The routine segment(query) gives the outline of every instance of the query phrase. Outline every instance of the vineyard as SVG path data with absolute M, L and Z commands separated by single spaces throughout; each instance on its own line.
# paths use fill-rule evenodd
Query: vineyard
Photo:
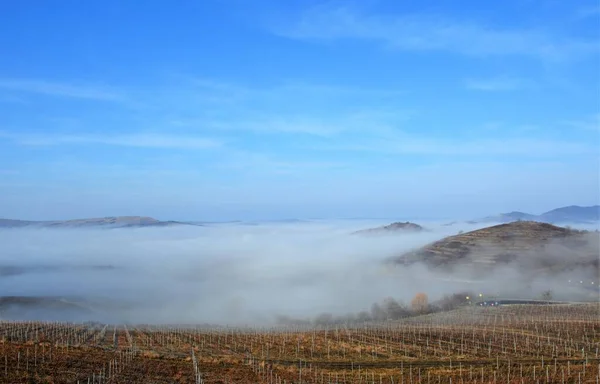
M 519 305 L 494 308 L 466 307 L 451 311 L 384 322 L 310 327 L 246 328 L 138 325 L 75 324 L 30 322 L 0 322 L 0 383 L 262 383 L 269 384 L 292 383 L 355 383 L 373 384 L 426 383 L 598 383 L 600 379 L 600 304 L 572 304 L 568 305 Z

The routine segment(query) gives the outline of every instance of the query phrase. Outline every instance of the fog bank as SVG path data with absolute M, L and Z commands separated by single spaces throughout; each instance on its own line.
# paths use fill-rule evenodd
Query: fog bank
M 354 231 L 390 223 L 379 221 L 304 222 L 249 225 L 236 224 L 217 224 L 204 227 L 180 226 L 175 227 L 104 230 L 80 230 L 20 229 L 0 231 L 2 255 L 0 262 L 0 291 L 3 296 L 56 296 L 77 308 L 85 308 L 85 313 L 31 305 L 24 311 L 5 310 L 0 316 L 69 320 L 95 320 L 108 322 L 163 323 L 269 324 L 281 316 L 309 319 L 325 312 L 340 315 L 368 310 L 374 304 L 389 296 L 407 303 L 418 292 L 426 292 L 433 300 L 452 293 L 467 290 L 483 290 L 500 294 L 508 279 L 521 279 L 520 273 L 507 267 L 484 280 L 459 271 L 453 275 L 435 274 L 422 265 L 390 268 L 383 261 L 449 235 L 478 228 L 485 225 L 461 225 L 445 226 L 438 223 L 419 223 L 431 230 L 418 233 L 394 233 L 383 236 L 365 236 L 349 235 Z M 527 281 L 528 295 L 553 287 L 553 283 Z

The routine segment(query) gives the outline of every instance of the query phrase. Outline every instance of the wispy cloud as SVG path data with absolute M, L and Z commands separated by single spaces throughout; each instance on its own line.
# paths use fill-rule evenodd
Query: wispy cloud
M 348 132 L 355 132 L 367 129 L 371 132 L 386 129 L 392 124 L 405 122 L 415 114 L 414 110 L 401 108 L 400 101 L 406 98 L 406 91 L 393 88 L 369 88 L 335 84 L 314 83 L 297 80 L 285 80 L 269 85 L 254 85 L 235 83 L 214 79 L 182 75 L 171 75 L 171 85 L 152 88 L 147 92 L 127 92 L 128 98 L 117 92 L 104 91 L 90 87 L 78 87 L 41 81 L 0 79 L 0 89 L 4 88 L 24 92 L 32 92 L 79 98 L 93 98 L 124 101 L 127 105 L 143 106 L 143 108 L 134 108 L 132 113 L 119 116 L 119 123 L 129 122 L 137 126 L 143 121 L 153 125 L 177 129 L 210 131 L 218 135 L 225 132 L 233 134 L 244 133 L 278 135 L 302 135 L 320 137 L 329 137 Z M 61 134 L 55 137 L 47 134 L 22 137 L 20 141 L 28 143 L 63 143 L 86 142 L 107 143 L 108 139 L 101 137 L 70 135 Z M 52 126 L 63 132 L 69 127 L 81 128 L 85 125 L 95 126 L 98 118 L 86 123 L 83 118 L 59 117 L 52 120 Z M 75 108 L 73 115 L 78 114 Z M 122 142 L 124 136 L 119 136 Z
M 456 156 L 461 157 L 512 156 L 535 157 L 551 157 L 565 155 L 583 155 L 598 154 L 600 150 L 595 146 L 579 142 L 570 142 L 534 139 L 518 138 L 481 139 L 467 140 L 455 140 L 431 139 L 412 136 L 403 136 L 395 139 L 379 140 L 367 140 L 360 143 L 341 143 L 313 145 L 310 149 L 328 151 L 351 152 L 363 152 L 382 153 L 396 155 Z
M 191 87 L 196 90 L 204 90 L 213 93 L 225 95 L 235 98 L 246 98 L 278 96 L 282 94 L 315 95 L 321 95 L 339 97 L 347 96 L 366 95 L 373 97 L 393 97 L 406 95 L 406 90 L 400 89 L 378 88 L 359 87 L 344 85 L 338 85 L 322 83 L 315 83 L 291 79 L 281 81 L 273 85 L 259 87 L 233 83 L 204 77 L 200 77 L 189 75 L 175 74 L 171 76 L 179 83 L 183 83 Z
M 571 58 L 591 52 L 598 52 L 598 42 L 555 36 L 548 32 L 537 29 L 518 29 L 496 28 L 490 25 L 483 25 L 465 20 L 457 20 L 433 14 L 389 15 L 368 15 L 346 7 L 319 6 L 309 9 L 294 23 L 272 27 L 273 33 L 290 38 L 311 40 L 362 39 L 375 41 L 393 49 L 416 51 L 447 51 L 461 54 L 482 56 L 501 55 L 518 55 L 549 59 L 558 59 Z
M 261 134 L 300 134 L 313 136 L 328 137 L 352 131 L 383 129 L 391 123 L 402 123 L 410 119 L 416 112 L 409 108 L 402 108 L 402 100 L 406 100 L 406 92 L 402 90 L 353 87 L 336 85 L 318 84 L 296 81 L 284 81 L 278 84 L 269 86 L 254 86 L 235 84 L 207 79 L 188 77 L 186 82 L 178 88 L 178 92 L 168 92 L 176 98 L 164 98 L 163 105 L 168 102 L 170 118 L 164 121 L 168 125 L 179 127 L 209 129 L 215 131 L 246 132 Z
M 356 133 L 372 135 L 387 135 L 395 131 L 395 124 L 406 122 L 409 118 L 409 113 L 402 111 L 397 111 L 396 115 L 388 117 L 376 111 L 366 110 L 353 112 L 341 112 L 333 116 L 303 116 L 299 114 L 286 115 L 248 114 L 240 121 L 225 121 L 212 123 L 211 128 L 223 131 L 242 131 L 260 134 L 281 134 L 302 135 L 315 137 L 328 138 L 339 136 L 350 133 Z
M 250 171 L 254 173 L 266 173 L 285 174 L 300 173 L 308 171 L 312 173 L 323 170 L 342 169 L 350 166 L 349 162 L 337 161 L 333 159 L 329 160 L 324 160 L 299 158 L 282 155 L 276 156 L 272 154 L 242 150 L 233 150 L 229 149 L 226 153 L 227 159 L 214 164 L 214 169 L 241 170 Z
M 117 102 L 118 101 L 125 101 L 126 97 L 122 94 L 106 87 L 93 85 L 79 85 L 34 79 L 14 79 L 4 78 L 0 80 L 0 89 L 23 92 L 70 98 Z
M 600 132 L 600 113 L 578 120 L 563 121 L 562 124 L 573 128 L 585 130 L 590 131 L 595 131 Z
M 28 103 L 21 97 L 18 97 L 14 95 L 10 94 L 0 94 L 0 103 L 9 103 L 20 104 L 24 104 Z
M 597 5 L 593 6 L 579 8 L 576 12 L 574 16 L 578 19 L 597 18 L 596 19 L 600 16 L 600 5 L 595 4 Z
M 247 133 L 262 134 L 287 134 L 304 135 L 320 137 L 330 137 L 351 130 L 354 126 L 341 121 L 323 118 L 294 116 L 272 116 L 248 113 L 238 115 L 236 120 L 226 119 L 218 119 L 212 120 L 204 118 L 187 118 L 171 120 L 168 123 L 173 126 L 190 128 L 199 127 L 217 132 Z
M 507 91 L 511 91 L 523 88 L 527 84 L 523 79 L 507 77 L 495 77 L 497 78 L 477 79 L 468 79 L 464 82 L 467 89 L 482 91 L 498 92 Z
M 71 145 L 102 145 L 173 149 L 206 149 L 219 147 L 223 145 L 222 141 L 216 139 L 182 135 L 171 135 L 147 133 L 126 134 L 118 135 L 96 135 L 86 134 L 82 135 L 70 134 L 38 134 L 36 133 L 28 134 L 0 132 L 0 138 L 4 138 L 25 146 L 48 146 Z
M 0 175 L 18 175 L 20 172 L 16 170 L 12 169 L 0 169 Z

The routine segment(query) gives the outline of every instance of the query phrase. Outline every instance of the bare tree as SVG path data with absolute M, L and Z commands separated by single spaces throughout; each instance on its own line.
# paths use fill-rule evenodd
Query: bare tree
M 553 300 L 553 292 L 550 290 L 546 290 L 548 291 L 544 291 L 541 295 L 542 300 L 546 301 L 550 301 Z

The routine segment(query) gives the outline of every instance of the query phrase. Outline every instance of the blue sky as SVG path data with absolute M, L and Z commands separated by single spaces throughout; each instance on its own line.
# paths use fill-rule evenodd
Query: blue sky
M 164 219 L 272 219 L 296 217 L 330 217 L 467 218 L 520 209 L 537 213 L 564 205 L 592 205 L 600 201 L 600 8 L 597 1 L 519 0 L 497 2 L 467 1 L 442 2 L 356 1 L 254 1 L 228 0 L 158 2 L 88 1 L 24 1 L 0 3 L 0 218 L 49 219 L 119 215 L 149 215 Z

